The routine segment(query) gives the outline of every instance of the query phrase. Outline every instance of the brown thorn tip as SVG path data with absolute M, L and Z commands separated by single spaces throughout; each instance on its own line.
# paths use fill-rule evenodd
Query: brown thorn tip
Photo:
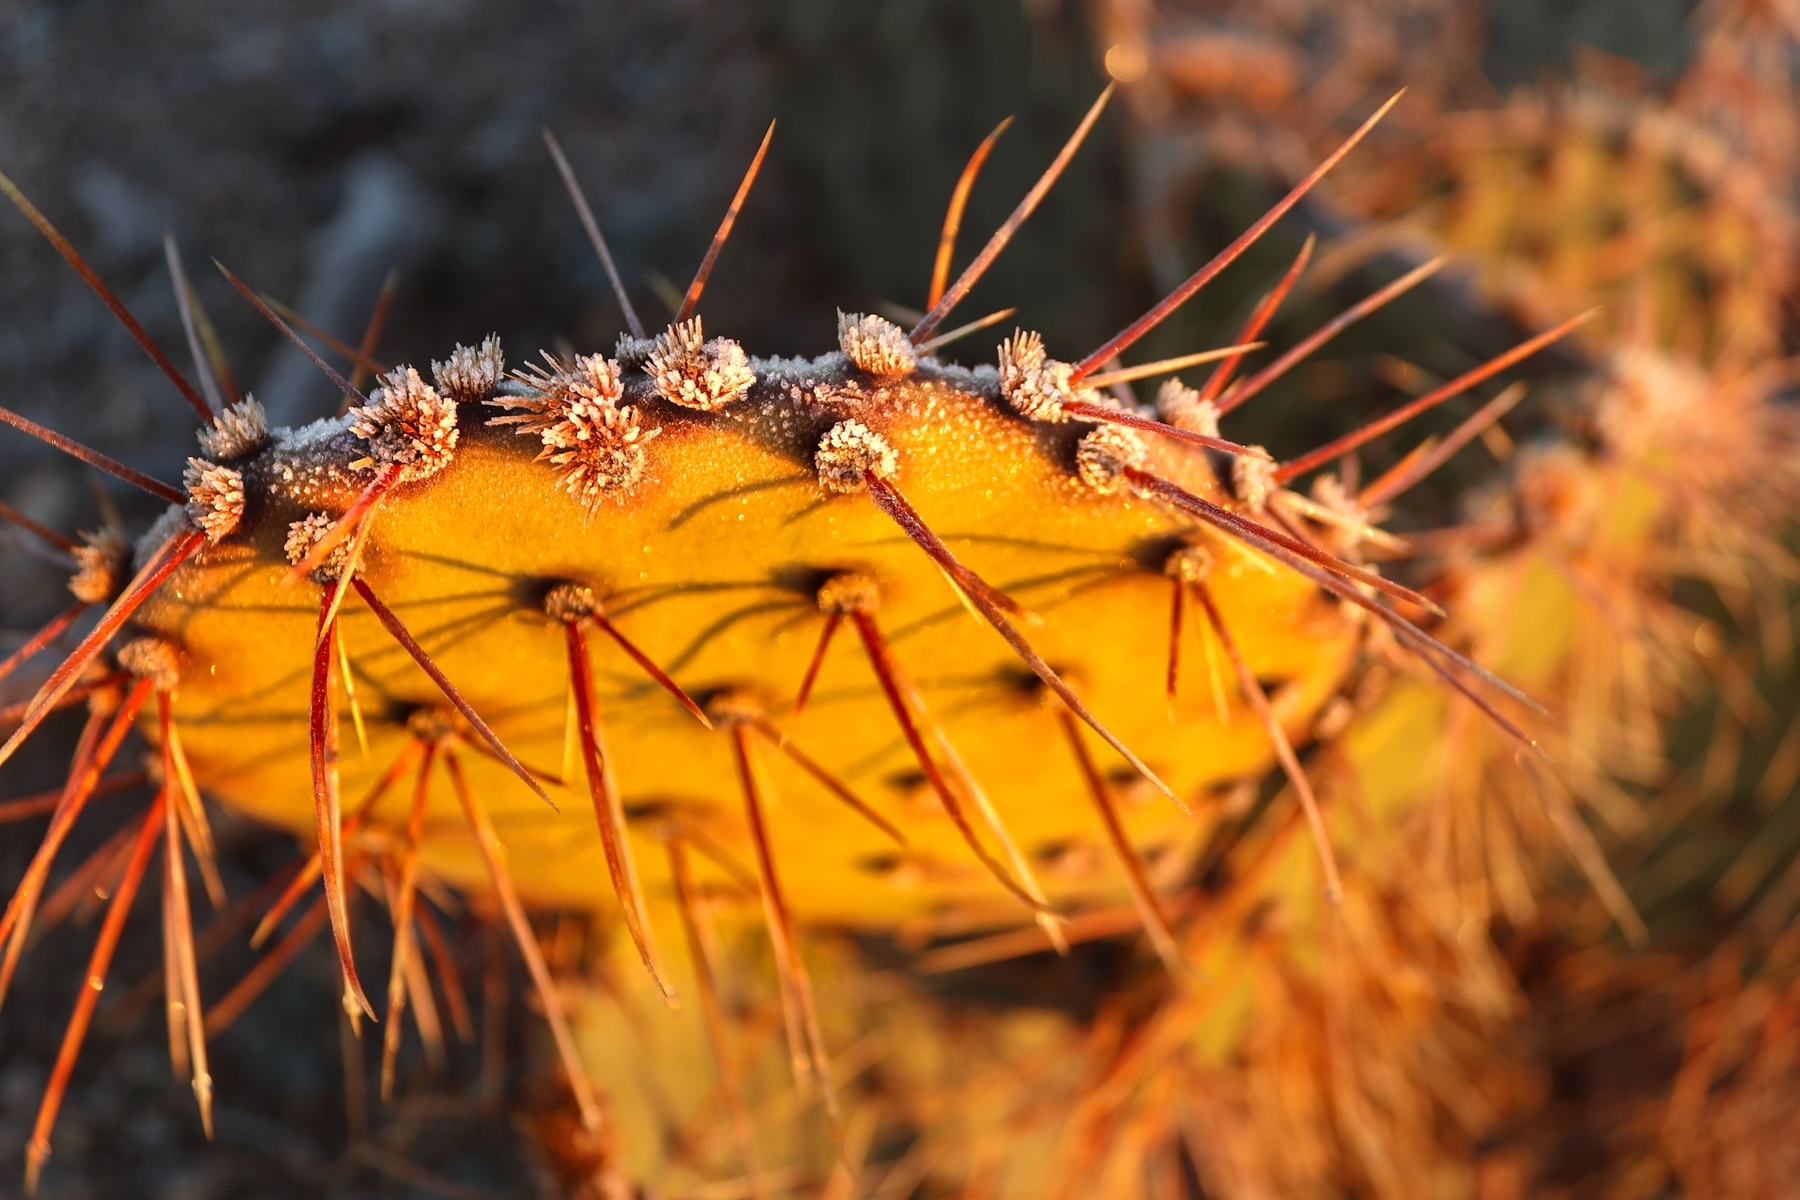
M 253 931 L 249 942 L 251 949 L 258 949 L 319 876 L 321 869 L 320 855 L 315 851 L 300 866 Z M 376 803 L 387 793 L 411 765 L 413 756 L 421 754 L 430 744 L 413 737 L 404 743 L 393 761 L 370 789 L 344 828 L 346 835 L 359 829 Z
M 701 297 L 719 253 L 729 236 L 741 209 L 761 168 L 776 128 L 776 122 L 772 120 L 758 149 L 716 233 L 700 266 L 683 299 L 675 318 L 677 324 L 686 321 L 693 313 Z
M 1225 396 L 1219 403 L 1219 412 L 1222 416 L 1240 406 L 1345 329 L 1394 300 L 1437 272 L 1447 260 L 1447 256 L 1438 256 L 1395 280 L 1353 305 L 1303 339 L 1279 358 Z
M 0 420 L 82 461 L 170 503 L 180 505 L 186 502 L 187 496 L 181 490 L 138 471 L 6 408 L 0 406 Z
M 1233 262 L 1296 204 L 1380 121 L 1405 93 L 1404 87 L 1386 102 L 1317 167 L 1240 236 L 1151 309 L 1076 365 L 1073 378 L 1078 382 L 1140 339 Z
M 369 354 L 333 335 L 291 306 L 268 294 L 262 294 L 263 301 L 297 327 L 316 338 L 328 348 L 349 362 L 354 372 L 371 372 L 378 375 L 386 373 L 391 369 L 375 359 Z
M 1431 446 L 1425 441 L 1397 465 L 1392 473 L 1374 481 L 1357 496 L 1356 504 L 1366 510 L 1394 499 L 1427 477 L 1471 441 L 1503 417 L 1523 399 L 1528 389 L 1524 381 L 1517 381 L 1505 389 L 1464 422 L 1438 445 Z
M 1279 467 L 1275 480 L 1284 482 L 1326 463 L 1403 424 L 1421 413 L 1458 395 L 1562 338 L 1597 315 L 1602 310 L 1594 308 L 1520 344 L 1394 411 Z
M 797 1081 L 809 1073 L 819 1085 L 835 1137 L 840 1135 L 839 1111 L 809 974 L 798 948 L 793 922 L 779 880 L 746 730 L 742 724 L 731 727 L 732 746 L 747 817 L 757 858 L 764 914 L 779 980 L 793 1066 Z
M 1343 579 L 1334 576 L 1305 559 L 1289 553 L 1275 544 L 1264 548 L 1265 552 L 1332 594 L 1366 610 L 1389 626 L 1415 653 L 1452 686 L 1476 703 L 1499 726 L 1526 744 L 1536 745 L 1448 667 L 1446 662 L 1468 673 L 1541 714 L 1549 711 L 1538 701 L 1496 674 L 1427 634 L 1402 616 L 1372 599 Z
M 355 388 L 313 350 L 260 296 L 215 258 L 213 262 L 234 288 L 243 296 L 292 343 L 347 397 L 365 407 L 370 401 L 359 389 Z
M 1247 342 L 1221 347 L 1093 375 L 1086 379 L 1086 386 L 1097 389 L 1165 374 L 1171 374 L 1189 367 L 1230 358 L 1239 357 L 1264 347 L 1267 343 L 1259 341 Z
M 196 298 L 193 294 L 173 233 L 165 229 L 164 250 L 177 302 L 178 313 L 210 415 L 224 411 L 227 407 L 206 356 L 195 317 Z
M 577 1052 L 559 990 L 550 973 L 506 863 L 506 848 L 498 837 L 487 814 L 476 799 L 454 751 L 446 748 L 443 757 L 478 849 L 484 861 L 514 941 L 532 979 L 586 1129 L 598 1130 L 604 1121 L 599 1102 Z
M 645 330 L 630 300 L 606 242 L 583 191 L 557 137 L 546 127 L 541 133 L 587 235 L 603 266 L 632 336 L 638 339 L 645 339 Z
M 315 835 L 322 865 L 322 878 L 340 969 L 349 995 L 365 1015 L 375 1020 L 375 1013 L 362 986 L 354 963 L 342 853 L 342 826 L 338 787 L 338 756 L 337 731 L 331 681 L 333 628 L 331 624 L 328 594 L 320 599 L 319 636 L 315 644 L 309 707 L 309 742 L 315 816 Z
M 826 617 L 819 639 L 806 669 L 792 705 L 791 714 L 798 715 L 804 708 L 814 686 L 833 637 L 843 617 L 843 613 L 829 612 Z
M 357 355 L 349 380 L 352 387 L 360 389 L 366 382 L 370 373 L 379 374 L 387 369 L 374 358 L 391 306 L 399 285 L 398 269 L 390 268 L 384 280 L 357 351 Z M 348 409 L 348 397 L 343 397 L 338 414 L 343 415 Z
M 926 303 L 927 309 L 934 308 L 943 297 L 953 259 L 955 244 L 968 199 L 975 181 L 998 139 L 1013 122 L 1010 115 L 1000 121 L 978 146 L 967 162 L 953 189 L 942 226 Z
M 1232 664 L 1241 690 L 1262 724 L 1280 763 L 1301 801 L 1327 881 L 1327 897 L 1334 906 L 1341 903 L 1343 888 L 1335 856 L 1316 796 L 1292 745 L 1274 714 L 1265 692 L 1229 632 L 1204 580 L 1196 579 L 1189 585 Z
M 1017 311 L 1016 306 L 1001 309 L 918 344 L 917 351 L 920 356 L 928 355 L 940 348 L 964 337 L 998 323 L 1014 315 Z
M 928 340 L 943 320 L 976 284 L 1022 224 L 1029 218 L 1071 160 L 1100 116 L 1116 89 L 1116 84 L 1108 83 L 1056 157 L 1006 220 L 943 296 L 918 323 L 909 335 L 915 345 Z
M 0 501 L 0 518 L 17 525 L 35 535 L 51 546 L 64 551 L 74 551 L 79 542 L 42 523 L 9 504 Z
M 234 1023 L 237 1018 L 281 973 L 328 923 L 327 900 L 322 897 L 315 901 L 275 947 L 252 967 L 206 1016 L 203 1029 L 208 1038 L 213 1038 Z
M 1117 806 L 1106 781 L 1093 761 L 1073 715 L 1065 710 L 1058 713 L 1059 720 L 1095 807 L 1101 817 L 1114 852 L 1124 870 L 1131 897 L 1154 949 L 1169 971 L 1179 977 L 1193 973 L 1161 908 L 1118 812 Z
M 163 818 L 162 806 L 167 802 L 166 793 L 158 798 L 144 816 L 129 860 L 111 898 L 73 1009 L 27 1145 L 27 1189 L 34 1193 L 43 1164 L 50 1156 L 50 1137 L 64 1095 L 130 909 L 159 835 Z
M 74 604 L 64 610 L 31 636 L 0 664 L 0 679 L 4 679 L 19 665 L 33 656 L 54 641 L 74 623 L 89 606 L 86 601 L 77 600 Z
M 676 700 L 708 730 L 713 727 L 704 709 L 657 664 L 621 631 L 606 615 L 599 599 L 592 588 L 572 582 L 564 582 L 551 587 L 544 597 L 542 605 L 546 615 L 566 626 L 578 624 L 581 620 L 592 620 L 599 629 L 613 639 L 654 682 Z
M 593 692 L 590 655 L 580 621 L 565 621 L 565 630 L 571 681 L 573 685 L 581 736 L 579 744 L 612 887 L 630 936 L 644 966 L 669 1006 L 677 1007 L 677 998 L 660 964 L 651 928 L 646 916 L 644 897 L 631 851 L 623 808 L 607 751 L 600 712 Z
M 178 390 L 203 421 L 209 421 L 214 414 L 205 399 L 192 387 L 113 292 L 97 275 L 74 247 L 31 202 L 8 176 L 0 171 L 0 188 L 104 303 L 158 368 Z
M 655 683 L 676 700 L 708 730 L 714 728 L 711 721 L 701 706 L 655 662 L 620 631 L 614 623 L 602 613 L 596 612 L 593 616 L 594 623 L 618 644 L 651 678 Z
M 1309 263 L 1317 241 L 1317 233 L 1309 233 L 1294 261 L 1286 273 L 1253 310 L 1239 334 L 1237 341 L 1246 342 L 1256 339 L 1273 318 Z M 1241 362 L 1242 356 L 1235 356 L 1221 361 L 1195 396 L 1196 400 L 1211 402 L 1217 401 L 1221 392 Z M 1218 415 L 1214 409 L 1213 420 Z

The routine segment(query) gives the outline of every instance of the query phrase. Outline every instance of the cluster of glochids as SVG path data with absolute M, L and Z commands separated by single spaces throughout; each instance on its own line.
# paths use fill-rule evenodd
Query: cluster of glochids
M 375 340 L 345 351 L 358 373 L 345 380 L 262 297 L 231 276 L 238 290 L 316 363 L 347 400 L 344 415 L 297 431 L 269 430 L 255 399 L 235 396 L 193 330 L 205 321 L 170 251 L 202 390 L 190 385 L 47 220 L 2 176 L 7 194 L 106 301 L 202 418 L 201 447 L 178 490 L 5 410 L 0 417 L 173 505 L 134 551 L 113 531 L 77 542 L 24 522 L 79 563 L 72 605 L 0 667 L 2 674 L 63 636 L 91 606 L 104 613 L 18 712 L 1 763 L 52 713 L 85 699 L 91 711 L 64 788 L 13 813 L 50 811 L 50 829 L 0 921 L 2 991 L 30 934 L 99 878 L 111 882 L 108 910 L 26 1154 L 32 1183 L 48 1156 L 56 1111 L 137 889 L 161 843 L 171 1055 L 209 1112 L 206 1041 L 328 922 L 337 943 L 348 1009 L 375 1018 L 354 964 L 347 896 L 356 881 L 389 905 L 396 930 L 384 1031 L 383 1086 L 390 1089 L 407 999 L 428 1042 L 440 1035 L 421 943 L 448 969 L 419 885 L 427 842 L 429 780 L 440 761 L 460 802 L 471 859 L 442 873 L 492 893 L 532 977 L 584 1121 L 598 1125 L 602 1112 L 508 864 L 507 846 L 469 776 L 499 763 L 536 796 L 585 776 L 612 891 L 632 943 L 670 1001 L 627 831 L 627 800 L 602 724 L 590 637 L 603 632 L 733 763 L 794 1062 L 836 1112 L 816 1003 L 795 935 L 794 880 L 784 889 L 766 813 L 766 752 L 774 752 L 906 855 L 916 833 L 875 807 L 769 716 L 768 687 L 722 685 L 690 694 L 615 621 L 619 579 L 488 565 L 511 580 L 501 606 L 560 628 L 568 666 L 563 772 L 525 765 L 376 587 L 401 561 L 407 515 L 446 495 L 460 525 L 501 519 L 452 490 L 459 475 L 513 462 L 522 437 L 582 520 L 560 526 L 568 543 L 601 536 L 637 506 L 683 485 L 708 437 L 789 466 L 789 473 L 704 495 L 667 522 L 671 530 L 705 507 L 808 482 L 791 520 L 877 521 L 1011 651 L 1015 691 L 1054 716 L 1075 757 L 1142 926 L 1173 973 L 1190 970 L 1115 797 L 1121 779 L 1094 759 L 1083 725 L 1185 812 L 1175 789 L 1083 699 L 1103 683 L 1058 668 L 1031 640 L 1043 619 L 966 564 L 915 498 L 946 486 L 937 435 L 974 428 L 1018 469 L 1002 485 L 1050 487 L 1065 529 L 1112 520 L 1121 531 L 1103 569 L 1163 578 L 1169 700 L 1177 689 L 1184 612 L 1200 612 L 1219 725 L 1228 723 L 1219 650 L 1262 738 L 1238 754 L 1244 764 L 1279 762 L 1313 832 L 1327 896 L 1342 893 L 1330 839 L 1289 729 L 1342 683 L 1344 653 L 1406 653 L 1526 748 L 1536 745 L 1500 707 L 1532 700 L 1420 628 L 1441 609 L 1367 565 L 1368 553 L 1397 547 L 1371 518 L 1515 404 L 1515 388 L 1360 491 L 1327 474 L 1306 497 L 1288 486 L 1560 339 L 1576 322 L 1556 327 L 1344 437 L 1287 461 L 1220 436 L 1219 421 L 1337 333 L 1429 275 L 1435 262 L 1369 297 L 1254 374 L 1236 373 L 1307 264 L 1310 242 L 1229 347 L 1123 368 L 1117 357 L 1249 247 L 1370 129 L 1385 107 L 1240 238 L 1132 325 L 1077 363 L 1053 360 L 1037 335 L 1021 331 L 1002 343 L 997 369 L 947 366 L 933 352 L 1004 312 L 941 335 L 938 328 L 1044 196 L 1102 110 L 1103 95 L 1033 190 L 953 285 L 947 271 L 967 189 L 993 138 L 971 160 L 946 222 L 926 316 L 909 332 L 877 316 L 839 315 L 840 352 L 814 361 L 750 359 L 735 340 L 705 337 L 694 307 L 769 143 L 766 138 L 672 324 L 651 338 L 618 288 L 629 328 L 614 351 L 505 372 L 497 338 L 419 370 L 385 370 L 370 396 L 359 389 Z M 245 788 L 215 751 L 184 750 L 176 697 L 247 686 L 246 665 L 205 644 L 220 573 L 249 579 L 279 554 L 287 561 L 268 588 L 318 588 L 304 664 L 314 850 L 260 923 L 259 944 L 319 885 L 323 892 L 247 981 L 208 1012 L 199 993 L 183 844 L 194 853 L 214 903 L 223 903 L 199 785 L 237 803 Z M 994 889 L 1024 905 L 1052 945 L 1066 943 L 1064 919 L 895 651 L 885 605 L 896 580 L 858 559 L 873 537 L 795 556 L 820 634 L 790 703 L 798 717 L 820 677 L 835 631 L 847 623 L 864 650 L 873 699 L 916 774 L 985 878 L 950 889 Z M 1323 610 L 1335 656 L 1305 699 L 1272 697 L 1229 610 L 1245 565 L 1317 625 Z M 44 899 L 57 851 L 94 796 L 146 779 L 157 781 L 151 807 Z M 357 699 L 380 649 L 353 668 L 341 621 L 350 591 L 437 696 L 387 694 L 380 719 Z M 392 736 L 398 752 L 348 815 L 340 802 L 339 709 L 347 702 L 361 744 Z M 704 829 L 650 803 L 671 828 L 669 878 L 683 906 L 695 893 L 686 848 L 709 851 Z M 1203 387 L 1165 381 L 1153 409 L 1137 406 L 1126 384 L 1216 361 Z M 416 782 L 406 819 L 377 839 L 373 807 L 411 771 Z M 134 727 L 157 747 L 146 771 L 107 774 Z M 604 241 L 573 186 L 583 220 L 616 283 Z M 710 969 L 697 938 L 696 975 L 710 1013 Z

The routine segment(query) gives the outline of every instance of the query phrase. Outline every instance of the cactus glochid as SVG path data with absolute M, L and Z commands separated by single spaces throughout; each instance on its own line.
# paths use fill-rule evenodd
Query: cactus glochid
M 810 360 L 753 357 L 693 311 L 748 179 L 680 311 L 660 334 L 632 325 L 614 350 L 506 367 L 498 338 L 383 375 L 368 396 L 337 375 L 347 413 L 297 429 L 269 429 L 254 398 L 208 402 L 117 309 L 206 420 L 181 490 L 69 447 L 173 503 L 133 552 L 112 534 L 76 546 L 75 598 L 106 613 L 21 711 L 1 762 L 53 711 L 85 699 L 91 712 L 45 840 L 0 923 L 9 979 L 61 845 L 136 728 L 155 746 L 156 795 L 131 833 L 89 975 L 103 979 L 130 904 L 161 845 L 172 1048 L 209 1115 L 206 1045 L 183 852 L 188 845 L 213 888 L 203 797 L 311 840 L 315 849 L 258 936 L 301 912 L 287 939 L 333 929 L 349 1005 L 381 1020 L 387 1091 L 407 1006 L 426 1032 L 428 912 L 445 883 L 484 897 L 523 955 L 584 1123 L 605 1123 L 606 1051 L 582 1045 L 527 912 L 551 905 L 612 914 L 661 995 L 705 1013 L 727 1093 L 741 1084 L 720 1031 L 702 916 L 764 924 L 793 1066 L 841 1124 L 830 1066 L 831 1014 L 799 939 L 814 928 L 929 938 L 1021 925 L 1030 950 L 1141 925 L 1200 1037 L 1223 1047 L 1244 1036 L 1244 1000 L 1232 976 L 1261 934 L 1225 935 L 1188 898 L 1193 870 L 1231 846 L 1259 778 L 1277 769 L 1291 815 L 1228 873 L 1290 898 L 1298 928 L 1358 927 L 1380 854 L 1355 852 L 1354 830 L 1389 821 L 1431 787 L 1409 778 L 1320 787 L 1419 737 L 1473 747 L 1470 768 L 1564 778 L 1539 754 L 1534 697 L 1558 651 L 1483 643 L 1480 628 L 1438 601 L 1466 594 L 1475 607 L 1522 601 L 1464 563 L 1422 562 L 1406 588 L 1378 569 L 1408 548 L 1375 524 L 1394 499 L 1517 400 L 1509 389 L 1445 442 L 1359 490 L 1340 474 L 1318 474 L 1308 495 L 1289 487 L 1416 414 L 1468 391 L 1576 326 L 1567 321 L 1334 443 L 1284 460 L 1222 437 L 1218 421 L 1294 361 L 1234 380 L 1311 248 L 1223 351 L 1160 364 L 1161 373 L 1220 358 L 1203 387 L 1167 380 L 1153 407 L 1137 405 L 1116 356 L 1239 255 L 1357 142 L 1367 124 L 1253 228 L 1140 321 L 1081 361 L 1061 361 L 1029 330 L 1005 340 L 996 366 L 961 367 L 938 356 L 937 327 L 1034 206 L 1098 113 L 1098 104 L 1044 179 L 955 286 L 934 285 L 932 310 L 911 333 L 877 316 L 838 313 L 840 351 Z M 384 1006 L 358 973 L 346 898 L 360 886 L 388 904 L 396 930 Z M 26 1154 L 34 1185 L 97 992 L 84 988 Z M 105 296 L 75 252 L 8 182 L 8 194 Z M 1424 278 L 1424 268 L 1344 316 L 1305 349 Z M 669 950 L 678 928 L 696 950 L 688 966 Z M 1557 808 L 1560 833 L 1589 849 Z M 30 650 L 74 623 L 67 613 Z

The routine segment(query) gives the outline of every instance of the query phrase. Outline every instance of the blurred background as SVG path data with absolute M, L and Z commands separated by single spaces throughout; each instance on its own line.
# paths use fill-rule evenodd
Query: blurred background
M 332 413 L 335 394 L 215 273 L 211 257 L 344 340 L 356 341 L 391 270 L 399 281 L 381 357 L 414 363 L 497 331 L 516 362 L 542 347 L 609 348 L 622 320 L 540 138 L 546 128 L 561 138 L 649 325 L 686 284 L 768 121 L 779 122 L 769 161 L 706 292 L 705 322 L 758 354 L 817 354 L 835 345 L 834 311 L 920 307 L 945 200 L 972 147 L 1004 116 L 1016 117 L 977 186 L 965 226 L 964 256 L 1014 205 L 1110 76 L 1123 91 L 1067 174 L 965 307 L 970 316 L 1008 305 L 1064 359 L 1083 354 L 1208 258 L 1399 86 L 1409 94 L 1369 142 L 1255 252 L 1158 332 L 1150 353 L 1217 344 L 1310 232 L 1322 239 L 1314 275 L 1274 329 L 1287 342 L 1406 268 L 1449 250 L 1451 269 L 1339 341 L 1259 405 L 1240 435 L 1293 444 L 1352 424 L 1378 400 L 1458 370 L 1596 302 L 1608 307 L 1581 342 L 1542 358 L 1522 424 L 1555 427 L 1598 359 L 1635 343 L 1725 375 L 1784 360 L 1794 333 L 1795 172 L 1800 160 L 1793 87 L 1800 7 L 1778 0 L 1196 0 L 432 0 L 232 4 L 219 0 L 9 0 L 0 7 L 0 166 L 68 234 L 164 346 L 183 346 L 162 241 L 172 232 L 239 379 L 285 425 Z M 1714 987 L 1720 952 L 1764 956 L 1800 901 L 1797 740 L 1785 662 L 1746 651 L 1737 689 L 1697 694 L 1678 728 L 1673 816 L 1608 844 L 1655 933 L 1654 951 L 1575 987 L 1555 929 L 1517 930 L 1509 950 L 1525 990 L 1542 1000 L 1515 1032 L 1518 1056 L 1545 1075 L 1540 1103 L 1491 1135 L 1492 1195 L 1676 1196 L 1692 1184 L 1655 1155 L 1694 1012 L 1737 995 Z M 322 951 L 274 988 L 218 1046 L 219 1144 L 202 1144 L 151 1015 L 90 1042 L 60 1127 L 50 1197 L 527 1196 L 549 1178 L 539 1143 L 502 1118 L 402 1112 L 395 1143 L 434 1172 L 428 1180 L 347 1158 L 332 964 Z M 192 449 L 190 416 L 125 333 L 21 217 L 0 212 L 0 387 L 7 405 L 165 479 Z M 0 1017 L 0 1196 L 13 1194 L 23 1144 L 85 948 L 52 939 L 34 950 Z M 138 531 L 155 510 L 17 434 L 0 435 L 0 498 L 57 529 L 98 528 L 112 505 Z M 0 552 L 0 627 L 26 632 L 64 606 L 66 571 L 9 534 Z M 234 895 L 261 883 L 288 852 L 268 835 L 233 826 L 225 839 Z M 50 785 L 66 754 L 52 746 L 1 773 L 9 797 Z M 1475 483 L 1466 466 L 1435 481 L 1408 519 L 1432 524 Z M 0 882 L 16 879 L 40 831 L 30 823 L 0 827 Z M 965 361 L 987 361 L 1008 323 L 957 348 Z

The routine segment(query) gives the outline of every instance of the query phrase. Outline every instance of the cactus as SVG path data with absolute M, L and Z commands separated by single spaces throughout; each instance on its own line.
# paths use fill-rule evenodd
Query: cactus
M 1218 421 L 1296 360 L 1233 381 L 1311 249 L 1219 353 L 1124 369 L 1115 357 L 1237 257 L 1357 142 L 1378 114 L 1240 239 L 1122 335 L 1078 361 L 1058 360 L 1033 332 L 1014 333 L 991 368 L 948 363 L 937 330 L 1079 147 L 1099 103 L 1042 180 L 954 286 L 939 271 L 927 316 L 909 333 L 877 316 L 838 313 L 839 352 L 812 360 L 755 358 L 695 312 L 755 165 L 673 322 L 653 338 L 636 322 L 605 352 L 505 368 L 498 340 L 384 374 L 368 396 L 329 369 L 349 411 L 299 430 L 268 430 L 253 399 L 215 405 L 115 307 L 206 422 L 182 488 L 130 478 L 174 505 L 134 551 L 102 536 L 83 545 L 75 598 L 107 613 L 24 709 L 1 761 L 56 707 L 86 697 L 92 712 L 43 849 L 3 920 L 11 974 L 58 846 L 134 726 L 156 746 L 156 794 L 129 836 L 89 975 L 100 977 L 157 847 L 189 846 L 208 881 L 210 836 L 200 795 L 312 841 L 311 857 L 258 935 L 308 905 L 274 952 L 332 927 L 350 1009 L 382 1021 L 384 1092 L 390 1092 L 406 1011 L 428 1045 L 441 1036 L 426 964 L 440 883 L 480 897 L 527 962 L 588 1147 L 611 1127 L 598 1173 L 681 1186 L 694 1166 L 661 1153 L 613 1014 L 568 1009 L 527 909 L 586 909 L 623 928 L 615 987 L 683 1005 L 657 1021 L 678 1118 L 712 1110 L 697 1046 L 714 1057 L 736 1168 L 753 1174 L 780 1156 L 822 1173 L 862 1161 L 879 1122 L 918 1136 L 924 1174 L 964 1174 L 1006 1193 L 1118 1191 L 1188 1162 L 1227 1191 L 1253 1184 L 1182 1139 L 1178 1109 L 1260 1145 L 1264 1171 L 1307 1187 L 1346 1139 L 1359 1183 L 1401 1195 L 1405 1161 L 1431 1161 L 1415 1111 L 1496 1065 L 1463 1034 L 1513 1004 L 1484 924 L 1533 904 L 1524 876 L 1545 845 L 1568 847 L 1622 927 L 1640 929 L 1575 805 L 1606 806 L 1610 777 L 1655 750 L 1678 682 L 1644 647 L 1680 661 L 1697 624 L 1656 599 L 1669 584 L 1658 546 L 1718 552 L 1717 584 L 1770 555 L 1769 530 L 1791 505 L 1790 431 L 1760 376 L 1712 388 L 1649 354 L 1619 356 L 1590 407 L 1596 451 L 1564 443 L 1522 456 L 1505 499 L 1414 563 L 1403 587 L 1375 565 L 1410 552 L 1377 524 L 1406 490 L 1517 403 L 1514 387 L 1365 487 L 1322 474 L 1306 496 L 1288 486 L 1574 330 L 1569 320 L 1339 440 L 1284 460 L 1222 437 Z M 1134 966 L 1114 1039 L 1012 1016 L 971 1035 L 917 1000 L 924 963 L 857 1017 L 824 992 L 857 969 L 838 933 L 921 941 L 987 933 L 934 951 L 942 967 L 1138 930 L 1161 971 Z M 721 938 L 774 994 L 796 1084 L 824 1101 L 835 1144 L 754 1120 L 744 1091 L 779 1088 L 736 1041 L 708 945 Z M 171 1052 L 208 1114 L 210 1095 L 183 853 L 162 857 Z M 358 885 L 386 902 L 396 931 L 382 1008 L 357 972 L 347 902 Z M 859 1020 L 915 1044 L 871 1087 L 837 1077 L 831 1061 Z M 1336 1115 L 1321 1124 L 1226 1085 L 1241 1060 L 1297 1078 Z M 96 992 L 84 989 L 27 1155 L 34 1186 Z M 984 1110 L 983 1065 L 1042 1089 L 1034 1104 Z M 1130 382 L 1221 358 L 1200 388 L 1172 380 L 1140 408 Z M 1769 473 L 1758 504 L 1731 492 L 1747 442 Z M 1326 327 L 1308 349 L 1424 277 L 1416 271 Z M 8 194 L 102 292 L 75 252 L 8 182 Z M 1703 505 L 1656 482 L 1672 458 L 1682 460 Z M 1074 1138 L 1057 1141 L 1044 1097 L 1068 1098 Z M 1406 1060 L 1400 1082 L 1381 1079 L 1380 1053 Z M 1735 404 L 1728 445 L 1709 418 Z M 1617 592 L 1590 603 L 1590 571 Z

